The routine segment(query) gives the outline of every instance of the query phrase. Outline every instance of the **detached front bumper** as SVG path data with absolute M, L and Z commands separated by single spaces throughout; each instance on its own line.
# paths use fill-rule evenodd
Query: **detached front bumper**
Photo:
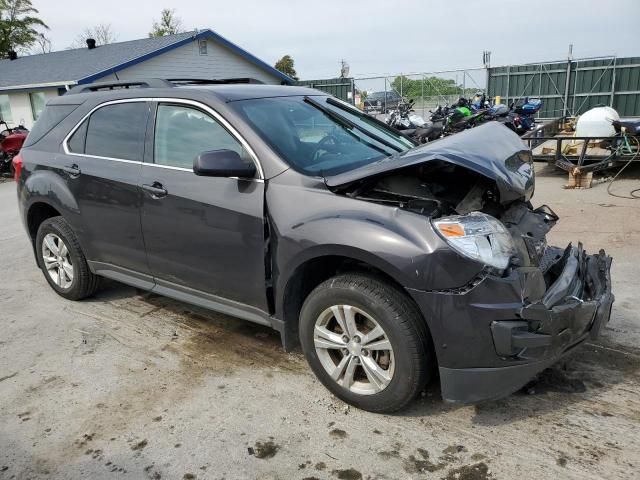
M 442 395 L 445 400 L 458 403 L 471 403 L 503 397 L 516 391 L 528 383 L 532 378 L 589 337 L 597 337 L 603 325 L 608 322 L 614 297 L 611 291 L 610 270 L 612 259 L 602 250 L 597 254 L 587 256 L 581 245 L 563 250 L 550 248 L 552 266 L 547 269 L 540 267 L 524 267 L 515 269 L 506 277 L 486 276 L 469 287 L 453 292 L 429 292 L 409 290 L 429 324 L 439 364 Z

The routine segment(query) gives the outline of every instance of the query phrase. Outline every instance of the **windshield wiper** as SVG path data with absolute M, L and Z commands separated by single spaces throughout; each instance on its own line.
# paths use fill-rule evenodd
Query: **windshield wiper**
M 315 107 L 333 119 L 338 123 L 345 127 L 353 130 L 354 129 L 373 139 L 379 143 L 397 152 L 403 152 L 402 148 L 369 131 L 329 108 L 326 107 L 312 98 L 305 96 L 303 101 Z

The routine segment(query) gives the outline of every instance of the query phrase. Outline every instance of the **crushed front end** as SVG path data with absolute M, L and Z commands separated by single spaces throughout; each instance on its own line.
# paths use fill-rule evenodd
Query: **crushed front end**
M 614 297 L 611 291 L 610 267 L 612 259 L 603 252 L 588 256 L 580 246 L 568 246 L 551 268 L 560 272 L 548 288 L 544 280 L 545 272 L 537 267 L 516 267 L 505 278 L 488 274 L 466 292 L 439 292 L 409 291 L 425 315 L 432 315 L 430 324 L 438 359 L 443 399 L 451 402 L 468 403 L 500 398 L 516 391 L 528 383 L 533 377 L 584 341 L 597 336 L 604 324 L 608 322 Z
M 447 291 L 409 291 L 429 322 L 438 359 L 442 393 L 444 400 L 460 403 L 470 403 L 500 398 L 520 389 L 535 376 L 585 340 L 596 337 L 604 324 L 608 322 L 614 297 L 611 291 L 610 271 L 612 259 L 602 250 L 596 254 L 587 255 L 581 244 L 560 248 L 546 245 L 546 234 L 559 218 L 547 205 L 534 210 L 527 202 L 515 202 L 498 217 L 512 235 L 515 252 L 508 267 L 501 272 L 488 267 L 466 287 Z

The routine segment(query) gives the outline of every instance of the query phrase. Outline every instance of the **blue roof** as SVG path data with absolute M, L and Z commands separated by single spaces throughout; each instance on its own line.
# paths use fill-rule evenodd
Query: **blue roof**
M 199 31 L 194 31 L 160 37 L 147 38 L 103 45 L 91 50 L 87 48 L 73 49 L 43 54 L 24 56 L 14 60 L 0 60 L 0 90 L 21 87 L 25 88 L 49 85 L 61 85 L 66 82 L 73 83 L 90 83 L 105 76 L 149 59 L 195 40 L 207 38 L 224 46 L 251 63 L 289 84 L 295 84 L 294 80 L 228 40 L 208 29 Z

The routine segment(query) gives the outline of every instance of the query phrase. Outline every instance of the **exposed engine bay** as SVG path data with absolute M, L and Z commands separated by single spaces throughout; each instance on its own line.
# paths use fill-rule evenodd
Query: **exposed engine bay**
M 498 193 L 495 187 L 495 182 L 465 168 L 442 161 L 433 161 L 392 172 L 381 177 L 364 179 L 348 188 L 345 193 L 349 196 L 363 200 L 395 206 L 434 218 L 451 214 L 464 214 L 474 211 L 481 211 L 493 215 L 499 213 Z
M 506 203 L 501 202 L 500 192 L 495 181 L 464 167 L 444 161 L 430 161 L 377 176 L 365 178 L 338 189 L 339 193 L 362 200 L 393 206 L 436 219 L 450 215 L 465 215 L 475 211 L 485 213 L 501 221 L 512 235 L 516 253 L 512 260 L 512 266 L 530 266 L 539 267 L 546 273 L 554 263 L 562 257 L 562 251 L 547 249 L 546 235 L 559 218 L 548 206 L 542 206 L 534 210 L 531 203 L 523 198 Z

